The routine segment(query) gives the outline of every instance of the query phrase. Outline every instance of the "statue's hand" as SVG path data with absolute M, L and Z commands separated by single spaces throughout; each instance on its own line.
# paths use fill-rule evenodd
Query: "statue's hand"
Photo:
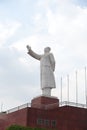
M 32 48 L 28 45 L 26 46 L 28 51 Z

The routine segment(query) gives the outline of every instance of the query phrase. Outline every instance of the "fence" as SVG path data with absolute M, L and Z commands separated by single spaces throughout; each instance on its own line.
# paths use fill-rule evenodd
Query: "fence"
M 31 103 L 27 103 L 22 105 L 21 105 L 14 108 L 10 109 L 6 111 L 7 114 L 10 113 L 20 110 L 24 108 L 31 107 Z
M 87 108 L 86 104 L 82 104 L 73 102 L 63 101 L 64 102 L 59 102 L 59 107 L 66 106 L 72 106 L 82 108 Z M 10 113 L 20 110 L 24 108 L 31 107 L 31 103 L 27 103 L 22 105 L 21 105 L 17 107 L 10 109 L 6 111 L 7 114 Z M 56 107 L 58 107 L 58 103 L 53 103 L 55 104 L 51 104 L 45 105 L 45 109 L 49 109 L 52 108 L 52 105 L 54 109 L 54 105 Z

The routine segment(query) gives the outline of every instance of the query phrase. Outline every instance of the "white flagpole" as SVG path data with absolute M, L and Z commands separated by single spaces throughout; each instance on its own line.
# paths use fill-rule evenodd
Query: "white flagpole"
M 62 76 L 61 78 L 61 104 L 62 102 Z
M 87 106 L 87 83 L 86 76 L 87 78 L 86 73 L 86 66 L 85 68 L 85 91 L 86 103 L 86 108 Z
M 76 72 L 76 105 L 78 102 L 78 87 L 77 76 L 77 70 Z
M 67 98 L 69 104 L 69 75 L 67 75 Z
M 1 103 L 1 113 L 3 110 L 3 103 Z

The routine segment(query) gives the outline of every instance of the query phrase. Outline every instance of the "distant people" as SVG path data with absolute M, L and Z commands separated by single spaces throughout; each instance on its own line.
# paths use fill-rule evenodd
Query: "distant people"
M 44 54 L 40 55 L 35 53 L 28 44 L 27 46 L 26 46 L 28 50 L 28 54 L 34 58 L 38 60 L 40 60 L 40 69 L 41 83 L 42 95 L 49 96 L 51 96 L 51 89 L 56 87 L 55 82 L 54 74 L 55 68 L 55 61 L 54 57 L 52 53 L 50 53 L 51 48 L 49 47 L 44 48 Z

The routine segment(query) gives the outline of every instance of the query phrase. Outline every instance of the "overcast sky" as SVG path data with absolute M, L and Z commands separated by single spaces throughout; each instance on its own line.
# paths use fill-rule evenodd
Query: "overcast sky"
M 56 80 L 56 89 L 52 90 L 52 95 L 60 98 L 60 83 L 61 75 L 66 81 L 67 74 L 71 75 L 72 79 L 70 94 L 70 101 L 75 101 L 76 86 L 75 85 L 75 71 L 78 70 L 80 74 L 78 74 L 80 78 L 78 82 L 82 81 L 79 87 L 79 103 L 85 103 L 85 99 L 84 92 L 85 94 L 84 83 L 84 68 L 87 64 L 87 54 L 86 56 L 87 50 L 87 0 L 0 0 L 0 103 L 1 109 L 6 110 L 31 101 L 35 96 L 41 95 L 40 84 L 40 63 L 36 60 L 29 56 L 27 53 L 26 45 L 29 44 L 33 50 L 39 54 L 42 54 L 44 47 L 49 46 L 51 47 L 51 50 L 54 55 L 56 62 L 55 78 Z M 67 95 L 66 91 L 67 87 L 65 87 L 67 83 L 64 80 L 63 89 L 63 100 L 67 100 Z M 80 76 L 83 75 L 82 79 Z

